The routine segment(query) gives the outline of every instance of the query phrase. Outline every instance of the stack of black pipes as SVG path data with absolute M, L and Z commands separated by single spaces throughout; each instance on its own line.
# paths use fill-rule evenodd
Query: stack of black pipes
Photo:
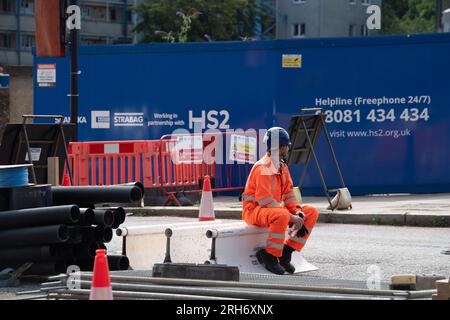
M 52 275 L 62 273 L 66 273 L 69 266 L 77 266 L 83 271 L 92 271 L 97 249 L 106 249 L 105 243 L 111 242 L 113 235 L 113 230 L 125 222 L 126 214 L 122 207 L 94 207 L 98 204 L 113 203 L 123 204 L 136 202 L 143 198 L 143 188 L 138 184 L 95 187 L 52 187 L 53 206 L 0 212 L 0 270 L 7 268 L 16 269 L 26 263 L 34 263 L 23 275 Z M 126 256 L 118 255 L 108 255 L 109 266 L 111 271 L 118 270 L 128 270 L 129 262 Z

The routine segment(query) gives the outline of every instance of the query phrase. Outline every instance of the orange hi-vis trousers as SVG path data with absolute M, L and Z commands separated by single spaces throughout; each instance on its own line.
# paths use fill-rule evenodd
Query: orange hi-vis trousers
M 301 251 L 305 245 L 318 219 L 318 211 L 315 207 L 307 205 L 302 205 L 301 209 L 305 216 L 304 221 L 304 225 L 310 233 L 302 237 L 286 237 L 286 231 L 289 225 L 291 213 L 286 208 L 268 208 L 256 207 L 251 214 L 242 216 L 247 224 L 270 229 L 269 230 L 269 235 L 267 240 L 266 251 L 276 257 L 281 257 L 284 245 L 288 245 L 297 251 Z
M 242 195 L 243 203 L 243 209 L 242 218 L 248 224 L 269 228 L 270 233 L 267 242 L 266 251 L 276 257 L 281 257 L 284 245 L 287 245 L 299 251 L 303 248 L 309 236 L 307 233 L 304 238 L 292 237 L 286 239 L 285 235 L 292 215 L 296 214 L 301 210 L 304 214 L 304 226 L 311 232 L 317 222 L 318 216 L 318 212 L 316 208 L 306 205 L 301 206 L 297 201 L 293 189 L 293 182 L 287 165 L 283 163 L 276 163 L 270 156 L 270 154 L 266 154 L 262 159 L 255 163 L 248 177 L 245 189 Z

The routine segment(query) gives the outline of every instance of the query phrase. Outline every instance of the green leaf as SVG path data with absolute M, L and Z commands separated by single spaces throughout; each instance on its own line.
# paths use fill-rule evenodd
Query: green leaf
M 134 7 L 134 11 L 139 15 L 140 21 L 134 30 L 143 34 L 142 42 L 161 42 L 169 40 L 154 32 L 163 31 L 171 34 L 178 42 L 218 40 L 222 41 L 235 40 L 240 40 L 244 38 L 251 38 L 255 36 L 255 27 L 257 19 L 263 25 L 263 31 L 275 23 L 272 10 L 265 0 L 149 0 L 145 0 Z

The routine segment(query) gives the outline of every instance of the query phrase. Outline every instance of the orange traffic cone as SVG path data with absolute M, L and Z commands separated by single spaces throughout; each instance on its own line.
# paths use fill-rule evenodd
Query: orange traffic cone
M 109 271 L 108 261 L 105 248 L 96 250 L 96 255 L 94 264 L 93 277 L 91 286 L 91 290 L 89 300 L 113 300 L 112 287 L 111 287 Z
M 214 211 L 213 198 L 211 188 L 210 176 L 205 176 L 204 179 L 201 199 L 199 215 L 199 221 L 210 221 L 215 220 L 215 215 Z
M 65 174 L 63 177 L 62 187 L 63 186 L 71 186 L 71 183 L 69 174 Z

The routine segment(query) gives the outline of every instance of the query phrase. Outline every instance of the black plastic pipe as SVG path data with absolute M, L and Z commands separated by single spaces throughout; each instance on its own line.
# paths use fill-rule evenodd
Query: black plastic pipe
M 56 262 L 34 263 L 33 264 L 29 269 L 24 272 L 24 275 L 44 276 L 51 275 L 55 275 L 68 272 L 67 271 L 67 267 L 66 263 L 61 261 Z
M 80 210 L 80 218 L 78 223 L 77 224 L 77 225 L 82 226 L 89 226 L 93 224 L 94 223 L 95 215 L 93 210 L 89 208 L 83 208 L 81 209 Z
M 121 223 L 120 222 L 120 217 L 118 212 L 115 211 L 113 212 L 114 216 L 114 221 L 112 225 L 111 226 L 112 229 L 117 229 L 119 228 Z
M 142 195 L 143 198 L 145 194 L 145 189 L 144 185 L 140 182 L 130 182 L 132 183 L 119 184 L 119 186 L 134 186 L 138 187 L 141 191 Z
M 124 208 L 120 207 L 116 208 L 115 209 L 115 213 L 116 211 L 120 218 L 120 224 L 123 224 L 125 222 L 126 218 L 126 213 Z
M 66 225 L 55 225 L 53 226 L 48 226 L 28 228 L 14 229 L 4 230 L 0 231 L 0 248 L 6 248 L 30 246 L 51 244 L 58 243 L 64 243 L 68 241 L 69 237 L 69 231 Z
M 52 187 L 53 202 L 55 205 L 70 204 L 81 204 L 92 203 L 96 204 L 105 203 L 132 203 L 141 200 L 143 195 L 140 188 L 135 186 L 128 186 L 84 186 L 62 187 Z
M 74 246 L 74 254 L 73 256 L 75 260 L 78 260 L 91 258 L 95 258 L 96 252 L 96 250 L 99 248 L 96 242 L 90 242 L 88 243 L 83 243 L 79 245 Z
M 94 228 L 94 240 L 97 242 L 107 243 L 111 241 L 113 237 L 113 232 L 112 228 L 108 227 L 98 226 Z
M 48 245 L 46 246 L 37 246 L 0 250 L 0 263 L 11 262 L 23 262 L 27 261 L 29 262 L 46 261 L 50 261 L 54 260 L 57 255 L 57 251 L 53 249 Z
M 113 213 L 114 217 L 114 221 L 112 225 L 111 226 L 112 229 L 115 229 L 119 228 L 122 220 L 121 212 L 120 209 L 110 209 Z M 121 209 L 124 211 L 122 207 Z
M 101 208 L 95 209 L 99 211 L 104 210 L 108 210 L 112 211 L 114 218 L 113 224 L 111 226 L 112 229 L 116 229 L 120 227 L 120 225 L 124 223 L 126 218 L 126 213 L 124 209 L 125 208 L 119 207 L 115 208 L 111 208 L 105 209 Z
M 90 272 L 93 271 L 94 263 L 94 258 L 89 258 L 91 259 L 86 259 L 76 260 L 71 263 L 79 267 L 81 271 L 86 271 Z
M 82 241 L 86 243 L 93 242 L 105 242 L 107 243 L 111 241 L 113 237 L 113 232 L 112 228 L 108 227 L 100 226 L 92 227 L 80 227 L 80 230 L 82 234 Z
M 129 261 L 128 257 L 121 255 L 107 255 L 109 268 L 110 271 L 121 271 L 128 270 L 129 268 Z M 94 263 L 94 259 L 92 258 L 93 259 L 77 260 L 73 262 L 73 263 L 78 266 L 79 266 L 82 271 L 92 271 L 93 269 Z
M 80 243 L 84 240 L 83 237 L 84 233 L 83 232 L 82 227 L 74 226 L 69 226 L 68 228 L 69 234 L 69 238 L 67 242 L 69 244 L 76 244 Z
M 114 223 L 114 215 L 113 211 L 109 210 L 101 210 L 95 209 L 94 212 L 94 219 L 93 224 L 95 225 L 107 227 L 111 227 Z
M 54 244 L 50 246 L 52 251 L 59 261 L 60 260 L 66 260 L 73 259 L 75 254 L 74 251 L 74 246 L 69 244 Z
M 33 262 L 30 268 L 24 271 L 22 275 L 35 276 L 46 276 L 55 275 L 67 272 L 67 264 L 63 261 L 50 261 L 48 262 Z M 11 268 L 16 270 L 29 261 L 22 261 L 24 262 L 5 263 L 0 265 L 0 270 L 6 268 Z
M 98 242 L 97 245 L 98 245 L 98 249 L 107 249 L 106 245 L 104 243 Z
M 95 235 L 94 230 L 95 232 L 95 227 L 91 226 L 86 226 L 88 227 L 80 227 L 81 231 L 83 235 L 83 242 L 94 242 L 95 240 Z
M 128 270 L 129 268 L 129 258 L 123 255 L 107 255 L 108 260 L 109 268 L 112 271 L 119 271 Z
M 45 207 L 0 212 L 0 230 L 31 227 L 44 226 L 62 224 L 74 224 L 78 222 L 80 218 L 80 211 L 77 205 L 67 205 L 63 206 Z

